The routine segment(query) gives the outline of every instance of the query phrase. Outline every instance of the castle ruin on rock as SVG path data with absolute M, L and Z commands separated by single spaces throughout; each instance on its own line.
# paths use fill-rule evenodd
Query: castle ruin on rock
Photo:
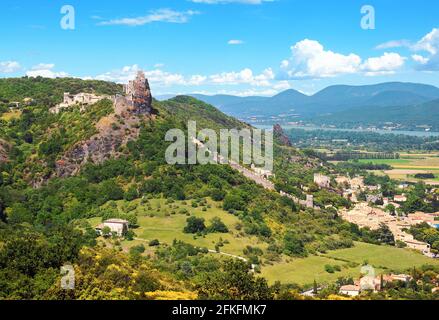
M 124 85 L 124 92 L 127 100 L 131 106 L 131 110 L 135 113 L 142 114 L 148 114 L 152 113 L 152 97 L 150 88 L 148 80 L 147 80 L 143 71 L 138 71 L 136 78 L 133 80 L 128 82 L 128 84 Z

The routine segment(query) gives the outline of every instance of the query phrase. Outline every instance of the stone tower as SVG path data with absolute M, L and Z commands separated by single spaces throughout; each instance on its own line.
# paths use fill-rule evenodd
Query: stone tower
M 152 113 L 152 97 L 150 88 L 148 80 L 147 80 L 143 71 L 138 71 L 137 75 L 135 79 L 124 86 L 126 96 L 128 101 L 132 102 L 132 111 L 139 114 L 148 114 Z

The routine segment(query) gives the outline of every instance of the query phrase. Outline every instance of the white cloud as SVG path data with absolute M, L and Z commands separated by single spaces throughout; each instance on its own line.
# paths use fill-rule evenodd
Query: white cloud
M 426 51 L 433 55 L 437 54 L 439 50 L 439 29 L 435 28 L 431 31 L 431 32 L 426 35 L 413 46 L 413 50 L 418 51 Z
M 357 72 L 361 64 L 361 58 L 357 55 L 352 53 L 348 55 L 344 55 L 327 50 L 317 41 L 306 39 L 296 43 L 296 44 L 291 47 L 292 55 L 290 59 L 282 62 L 281 67 L 283 76 L 291 79 L 306 78 L 322 78 L 333 77 L 340 74 L 348 74 Z
M 259 74 L 255 74 L 251 69 L 246 68 L 240 71 L 225 72 L 211 75 L 184 75 L 177 73 L 172 73 L 160 69 L 144 70 L 145 74 L 149 81 L 154 92 L 165 92 L 163 88 L 194 87 L 213 88 L 217 93 L 221 93 L 221 87 L 227 86 L 229 87 L 236 86 L 236 89 L 226 91 L 231 94 L 243 96 L 258 95 L 262 95 L 266 96 L 273 95 L 290 88 L 289 81 L 275 81 L 275 75 L 272 69 L 268 68 Z M 126 83 L 130 80 L 134 79 L 140 67 L 137 65 L 131 65 L 104 73 L 95 77 L 95 79 L 120 83 Z M 201 92 L 194 89 L 189 89 L 192 93 Z M 168 88 L 166 92 L 170 92 Z
M 413 60 L 418 63 L 417 68 L 418 70 L 427 71 L 439 71 L 439 28 L 434 28 L 433 30 L 411 47 L 413 51 L 429 53 L 428 58 L 422 55 L 416 54 L 412 55 Z
M 427 58 L 423 56 L 416 54 L 414 54 L 411 56 L 414 61 L 419 63 L 421 64 L 425 64 L 429 62 L 429 58 Z
M 69 77 L 68 73 L 64 72 L 57 72 L 53 71 L 53 70 L 55 66 L 54 64 L 50 64 L 40 63 L 40 64 L 33 66 L 30 70 L 26 72 L 26 76 L 31 77 L 36 77 L 40 76 L 46 78 L 56 78 Z
M 167 87 L 175 85 L 180 85 L 187 86 L 192 85 L 194 86 L 203 84 L 207 80 L 207 76 L 197 75 L 193 75 L 187 78 L 180 74 L 176 73 L 172 73 L 164 71 L 158 68 L 151 70 L 146 70 L 145 74 L 149 81 L 152 86 L 163 87 Z M 134 79 L 137 73 L 141 68 L 137 65 L 133 65 L 131 66 L 126 66 L 120 69 L 113 70 L 97 76 L 95 78 L 99 80 L 109 81 L 119 83 L 126 83 L 130 80 Z
M 137 26 L 141 26 L 147 24 L 156 22 L 179 23 L 187 23 L 191 16 L 199 14 L 199 12 L 191 10 L 181 12 L 169 9 L 161 9 L 152 11 L 148 15 L 132 18 L 128 18 L 114 19 L 98 23 L 98 25 L 106 26 L 109 25 L 116 25 Z
M 406 40 L 393 40 L 381 44 L 375 47 L 375 49 L 379 50 L 386 49 L 404 47 L 409 47 L 412 45 L 410 41 Z
M 2 61 L 4 62 L 0 62 L 0 73 L 13 73 L 19 71 L 21 68 L 20 64 L 18 62 L 14 61 Z
M 255 86 L 270 86 L 270 80 L 273 80 L 275 78 L 275 74 L 271 68 L 265 69 L 262 73 L 258 75 L 254 75 L 252 69 L 246 68 L 242 70 L 237 72 L 225 72 L 209 76 L 209 80 L 214 84 L 220 84 L 224 85 L 226 84 L 230 85 L 243 84 L 247 84 Z
M 392 74 L 403 66 L 405 62 L 406 58 L 403 57 L 396 53 L 389 53 L 385 52 L 383 56 L 379 57 L 368 58 L 361 66 L 361 70 L 365 71 L 368 76 Z
M 230 45 L 239 45 L 245 43 L 241 40 L 233 39 L 234 40 L 229 40 L 228 43 Z
M 352 53 L 347 55 L 327 50 L 317 41 L 306 39 L 296 43 L 291 48 L 292 55 L 289 59 L 281 61 L 279 79 L 311 79 L 328 78 L 348 74 L 363 73 L 369 76 L 391 74 L 403 66 L 406 59 L 396 53 L 384 53 L 382 56 L 369 58 L 364 61 L 359 55 Z

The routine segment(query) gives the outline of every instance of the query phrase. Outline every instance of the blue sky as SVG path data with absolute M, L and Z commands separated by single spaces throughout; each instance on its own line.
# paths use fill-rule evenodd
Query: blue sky
M 115 1 L 93 0 L 38 0 L 2 0 L 0 4 L 0 77 L 33 76 L 40 75 L 49 77 L 68 76 L 126 82 L 140 68 L 145 70 L 155 95 L 171 93 L 225 93 L 243 95 L 273 95 L 285 89 L 292 88 L 310 94 L 332 84 L 367 84 L 391 81 L 407 81 L 427 83 L 439 86 L 439 2 L 435 0 L 384 0 L 366 1 L 348 0 L 324 1 L 306 0 L 133 0 Z M 63 30 L 59 23 L 64 16 L 60 11 L 64 5 L 71 5 L 75 10 L 75 30 Z M 371 5 L 375 12 L 375 30 L 365 30 L 361 28 L 363 5 Z

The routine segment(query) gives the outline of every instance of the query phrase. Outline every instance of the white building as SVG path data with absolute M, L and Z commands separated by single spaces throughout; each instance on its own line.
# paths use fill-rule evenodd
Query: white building
M 345 285 L 341 287 L 339 292 L 340 294 L 347 295 L 353 297 L 357 296 L 360 294 L 361 290 L 360 286 L 356 285 Z
M 101 224 L 96 227 L 96 231 L 102 236 L 104 228 L 108 227 L 113 234 L 114 232 L 117 236 L 121 237 L 127 233 L 129 229 L 129 222 L 125 220 L 119 219 L 110 219 L 105 221 Z

